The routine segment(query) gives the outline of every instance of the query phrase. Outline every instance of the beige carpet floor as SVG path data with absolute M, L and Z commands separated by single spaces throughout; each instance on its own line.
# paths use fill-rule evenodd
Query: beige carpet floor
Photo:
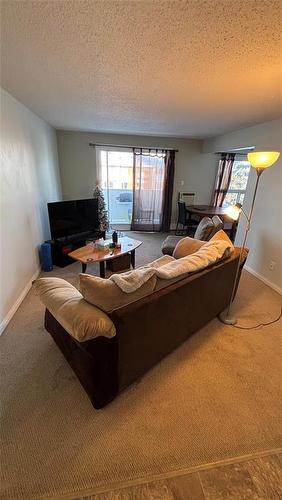
M 43 328 L 43 307 L 32 289 L 1 337 L 2 457 L 2 497 L 11 499 L 70 498 L 167 474 L 193 470 L 197 467 L 250 455 L 258 455 L 282 448 L 282 396 L 281 392 L 282 358 L 282 322 L 254 330 L 241 330 L 226 326 L 215 319 L 193 336 L 103 410 L 95 411 L 81 386 L 48 333 Z M 241 324 L 247 326 L 273 319 L 279 312 L 281 297 L 245 271 L 236 303 L 236 308 Z M 139 235 L 145 241 L 137 254 L 137 264 L 159 256 L 163 235 Z M 80 269 L 76 263 L 67 268 L 54 270 L 53 274 L 63 276 L 75 283 Z

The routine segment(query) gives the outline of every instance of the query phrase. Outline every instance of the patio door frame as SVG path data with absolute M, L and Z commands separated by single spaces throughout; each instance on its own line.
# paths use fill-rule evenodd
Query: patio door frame
M 96 160 L 96 179 L 97 183 L 98 181 L 102 182 L 101 158 L 101 153 L 102 151 L 123 152 L 132 153 L 132 170 L 133 168 L 133 148 L 129 147 L 127 148 L 123 147 L 119 147 L 118 145 L 116 146 L 95 146 Z M 124 231 L 129 231 L 131 228 L 131 223 L 129 224 L 115 224 L 110 222 L 110 227 L 114 229 Z M 107 206 L 109 206 L 109 196 L 107 199 Z M 108 185 L 107 187 L 107 191 L 109 189 Z M 108 183 L 108 178 L 107 180 L 107 185 Z M 132 192 L 133 194 L 133 189 Z

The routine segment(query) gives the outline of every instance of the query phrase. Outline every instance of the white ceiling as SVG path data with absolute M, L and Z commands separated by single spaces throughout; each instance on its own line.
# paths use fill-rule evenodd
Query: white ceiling
M 281 14 L 282 0 L 72 0 L 26 1 L 6 0 L 2 4 L 2 85 L 13 95 L 56 128 L 196 137 L 206 137 L 274 118 L 282 114 L 281 99 Z

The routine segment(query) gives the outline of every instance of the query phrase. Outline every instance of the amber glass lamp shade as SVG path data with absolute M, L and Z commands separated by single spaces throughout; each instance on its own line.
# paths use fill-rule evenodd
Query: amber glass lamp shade
M 280 153 L 279 152 L 271 151 L 259 151 L 255 152 L 252 152 L 247 155 L 248 160 L 252 166 L 253 167 L 257 169 L 265 169 L 273 165 L 278 159 L 280 155 Z

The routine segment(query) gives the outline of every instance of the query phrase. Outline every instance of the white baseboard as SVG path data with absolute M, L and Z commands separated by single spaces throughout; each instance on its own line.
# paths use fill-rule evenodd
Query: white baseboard
M 253 269 L 246 265 L 244 265 L 244 269 L 253 275 L 264 283 L 271 288 L 281 295 L 282 295 L 282 289 L 278 286 L 270 281 L 260 274 L 253 270 Z
M 40 273 L 40 269 L 37 269 L 37 270 L 24 288 L 14 304 L 9 311 L 3 320 L 0 324 L 0 335 L 2 334 L 5 329 L 20 305 L 24 299 L 31 288 L 32 286 L 32 282 L 38 277 Z

